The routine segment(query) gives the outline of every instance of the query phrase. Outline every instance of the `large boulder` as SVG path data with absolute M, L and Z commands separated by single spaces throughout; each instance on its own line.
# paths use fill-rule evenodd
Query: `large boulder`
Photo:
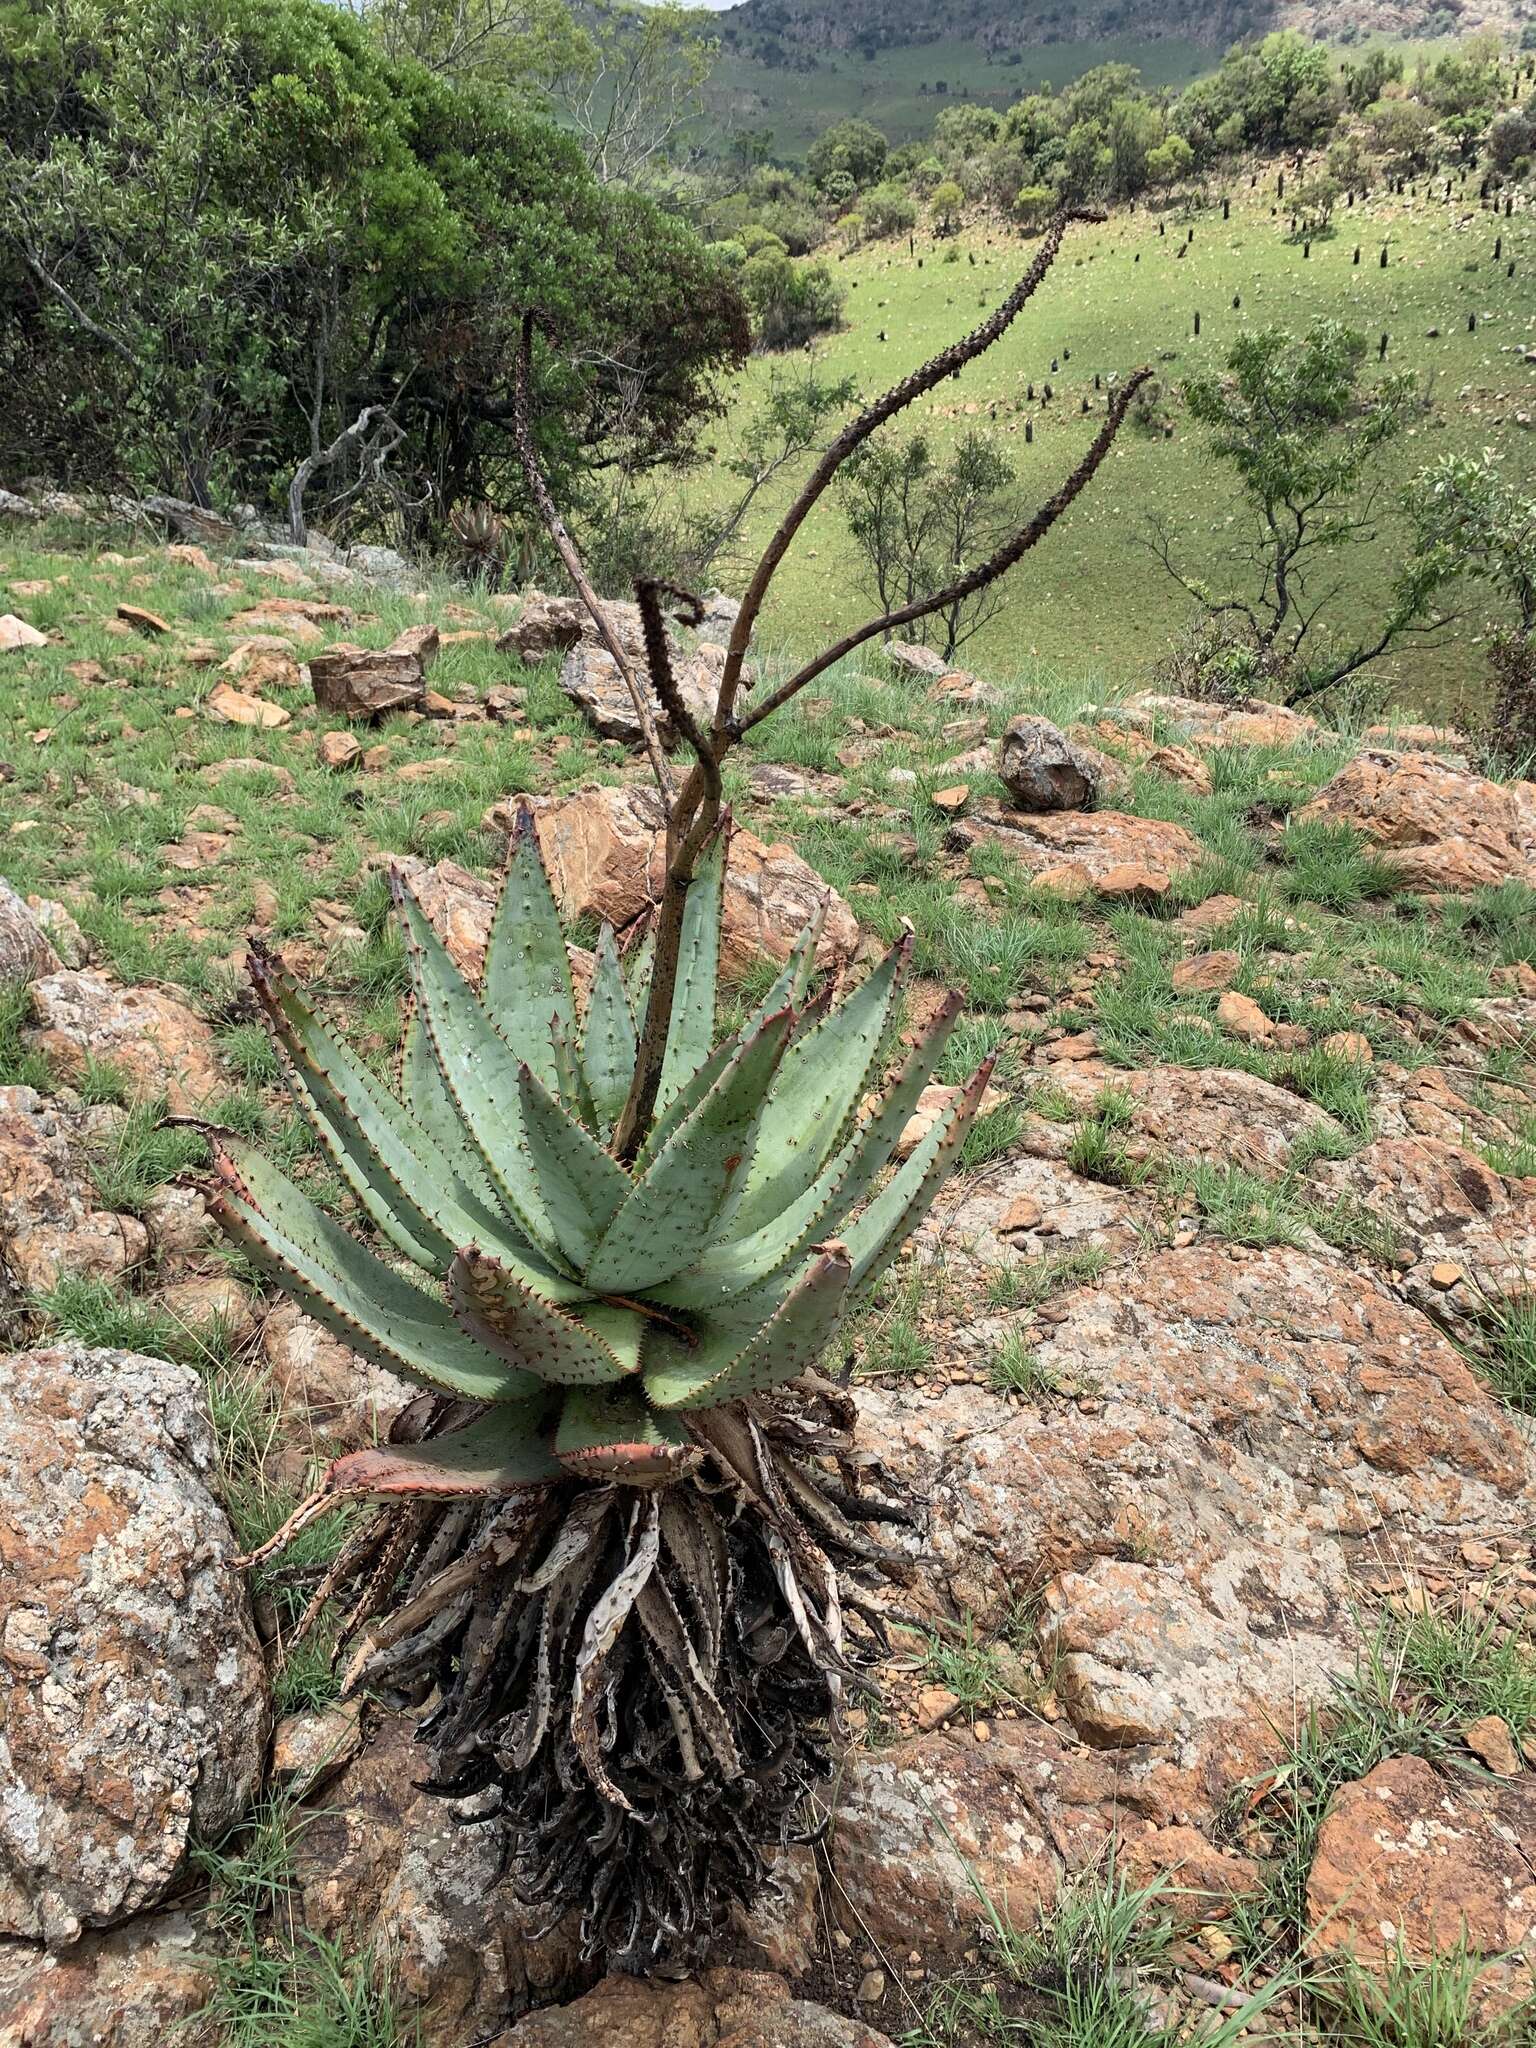
M 1392 1757 L 1337 1793 L 1323 1824 L 1308 1881 L 1309 1945 L 1317 1954 L 1348 1948 L 1366 1968 L 1391 1968 L 1399 1953 L 1419 1965 L 1465 1948 L 1474 1958 L 1519 1957 L 1529 1975 L 1536 1967 L 1536 1880 L 1529 1849 L 1536 1836 L 1536 1775 L 1505 1779 L 1444 1772 L 1422 1757 Z
M 1103 794 L 1128 789 L 1129 778 L 1117 762 L 1070 738 L 1046 718 L 1023 714 L 1010 721 L 1000 743 L 998 772 L 1016 809 L 1030 814 L 1093 809 Z
M 540 849 L 563 915 L 607 922 L 621 933 L 647 913 L 659 899 L 664 879 L 664 813 L 660 798 L 648 787 L 603 787 L 563 798 L 512 799 L 493 805 L 484 818 L 487 829 L 510 835 L 519 801 L 532 803 Z M 720 969 L 725 982 L 738 981 L 762 957 L 782 961 L 817 908 L 825 901 L 828 911 L 816 961 L 824 969 L 845 965 L 858 949 L 858 930 L 852 909 L 785 844 L 767 845 L 743 828 L 733 834 L 724 897 Z
M 141 1263 L 149 1250 L 145 1227 L 137 1218 L 105 1210 L 90 1176 L 85 1148 L 85 1119 L 24 1086 L 0 1087 L 0 1268 L 21 1295 L 45 1293 L 68 1273 L 114 1279 Z
M 228 1522 L 209 1488 L 219 1453 L 200 1382 L 186 1367 L 129 1353 L 67 1345 L 10 1357 L 0 1421 L 0 1918 L 0 1931 L 60 1946 L 157 1903 L 175 1882 L 192 1838 L 213 1839 L 235 1823 L 260 1784 L 268 1726 L 266 1675 Z
M 1173 880 L 1197 866 L 1204 850 L 1195 834 L 1178 824 L 1109 810 L 1063 812 L 1030 816 L 1019 812 L 979 815 L 951 828 L 945 842 L 962 851 L 980 837 L 1011 853 L 1038 885 L 1066 893 L 1090 893 L 1118 900 L 1165 896 Z
M 0 877 L 0 987 L 28 982 L 58 969 L 62 964 L 36 914 L 8 882 Z
M 173 1113 L 194 1112 L 226 1085 L 215 1056 L 212 1029 L 184 1003 L 158 988 L 122 988 L 92 971 L 63 970 L 37 979 L 30 987 L 32 1027 L 25 1035 L 32 1046 L 47 1055 L 63 1078 L 73 1083 L 83 1078 L 91 1064 L 112 1066 L 140 1093 L 150 1097 L 164 1094 Z
M 1422 891 L 1460 893 L 1513 878 L 1536 885 L 1536 783 L 1500 784 L 1457 768 L 1425 752 L 1368 749 L 1355 756 L 1297 815 L 1300 819 L 1346 823 L 1387 854 L 1405 885 Z
M 559 676 L 561 691 L 577 705 L 599 736 L 634 746 L 642 744 L 644 736 L 629 686 L 607 648 L 582 640 L 567 653 Z M 699 725 L 706 729 L 711 721 L 723 663 L 724 649 L 713 646 L 688 654 L 676 654 L 673 672 L 684 704 Z M 650 687 L 644 661 L 631 662 L 631 670 L 645 695 L 663 745 L 675 747 L 681 736 Z
M 178 2048 L 216 2048 L 224 2029 L 205 2009 L 216 1985 L 216 1969 L 205 1924 L 187 1913 L 142 1917 L 123 1927 L 87 1935 L 66 1952 L 51 1952 L 31 1943 L 0 1940 L 0 2042 L 7 2048 L 163 2048 L 173 2040 Z
M 889 2037 L 860 2020 L 846 2018 L 796 1995 L 781 1977 L 720 1967 L 682 1984 L 614 1975 L 571 2005 L 529 2015 L 505 2037 L 503 2048 L 652 2048 L 891 2048 Z
M 1044 1589 L 1037 1629 L 1071 1723 L 1087 1746 L 1126 1751 L 1128 1780 L 1174 1766 L 1211 1800 L 1270 1756 L 1296 1702 L 1321 1701 L 1354 1660 L 1359 1573 L 1389 1541 L 1430 1571 L 1467 1539 L 1518 1535 L 1536 1505 L 1528 1448 L 1511 1419 L 1432 1324 L 1376 1281 L 1322 1258 L 1279 1247 L 1256 1254 L 1202 1244 L 1119 1265 L 1105 1284 L 1081 1288 L 1048 1305 L 1051 1321 L 988 1312 L 952 1340 L 983 1359 L 1025 1329 L 1044 1384 L 1076 1391 L 1003 1409 L 985 1386 L 874 1384 L 861 1392 L 862 1441 L 931 1504 L 922 1574 L 908 1596 L 988 1631 L 1007 1624 L 1022 1584 Z
M 420 2048 L 460 2048 L 465 2041 L 489 2039 L 540 1999 L 558 1995 L 577 1977 L 578 1948 L 573 1927 L 534 1937 L 535 1916 L 522 1912 L 502 1879 L 504 1846 L 496 1826 L 464 1827 L 454 1802 L 420 1789 L 423 1755 L 407 1719 L 389 1719 L 342 1777 L 322 1787 L 319 1806 L 294 1841 L 294 1865 L 298 1907 L 307 1929 L 372 1948 L 391 1971 L 392 1980 L 419 2031 Z

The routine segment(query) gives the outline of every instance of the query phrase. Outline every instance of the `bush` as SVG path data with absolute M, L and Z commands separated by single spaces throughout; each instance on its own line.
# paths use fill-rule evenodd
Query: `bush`
M 900 187 L 892 183 L 882 183 L 865 194 L 862 207 L 866 231 L 871 238 L 882 238 L 911 231 L 916 226 L 917 208 L 910 196 Z
M 766 249 L 748 261 L 740 274 L 740 285 L 751 311 L 757 345 L 768 351 L 799 347 L 815 335 L 837 327 L 841 322 L 844 294 L 824 263 L 796 262 L 780 250 Z

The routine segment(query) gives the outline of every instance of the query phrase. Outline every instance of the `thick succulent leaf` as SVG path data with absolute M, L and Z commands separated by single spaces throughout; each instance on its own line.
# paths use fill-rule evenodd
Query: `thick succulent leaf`
M 555 1455 L 566 1469 L 587 1476 L 640 1485 L 665 1484 L 699 1461 L 699 1453 L 682 1426 L 652 1412 L 636 1382 L 602 1389 L 572 1389 L 565 1395 L 555 1439 Z
M 622 1109 L 632 1083 L 637 1055 L 637 1035 L 634 1017 L 624 984 L 612 927 L 604 923 L 596 952 L 593 981 L 588 1001 L 582 1047 L 583 1068 L 600 1135 L 610 1133 Z
M 911 939 L 905 937 L 855 992 L 825 1017 L 818 1027 L 799 1036 L 784 1059 L 762 1117 L 758 1147 L 731 1222 L 744 1234 L 762 1227 L 805 1191 L 844 1141 L 857 1108 L 878 1077 L 880 1057 L 902 977 L 911 955 Z
M 708 1311 L 760 1284 L 802 1254 L 817 1240 L 834 1234 L 869 1192 L 888 1163 L 934 1070 L 962 1006 L 962 998 L 952 993 L 914 1040 L 872 1118 L 850 1138 L 809 1189 L 778 1216 L 747 1237 L 737 1239 L 732 1232 L 708 1250 L 690 1271 L 650 1291 L 657 1301 L 669 1307 Z
M 725 856 L 729 832 L 729 822 L 725 821 L 699 863 L 685 899 L 679 949 L 679 959 L 657 1099 L 658 1107 L 665 1108 L 685 1082 L 703 1066 L 713 1046 Z
M 407 957 L 420 1009 L 438 1064 L 466 1129 L 482 1155 L 496 1194 L 528 1241 L 559 1269 L 565 1262 L 529 1163 L 522 1122 L 519 1088 L 521 1065 L 461 976 L 414 896 L 397 875 L 392 881 L 406 939 Z
M 631 1008 L 637 1019 L 643 1017 L 654 960 L 654 925 L 648 922 L 637 941 L 632 935 L 637 927 L 632 927 L 622 950 L 622 970 Z
M 350 1453 L 334 1461 L 324 1477 L 323 1492 L 361 1492 L 376 1496 L 431 1497 L 501 1495 L 561 1478 L 564 1471 L 552 1454 L 549 1437 L 540 1433 L 540 1424 L 549 1412 L 543 1400 L 497 1407 L 460 1430 L 413 1445 L 381 1444 Z
M 567 1113 L 526 1066 L 519 1078 L 521 1111 L 528 1152 L 554 1236 L 565 1258 L 580 1272 L 585 1267 L 595 1247 L 634 1188 L 629 1175 L 576 1119 Z
M 743 1341 L 743 1328 L 732 1319 L 709 1327 L 695 1352 L 661 1339 L 645 1374 L 645 1390 L 653 1405 L 662 1410 L 717 1406 L 774 1388 L 811 1367 L 841 1321 L 852 1269 L 847 1250 L 839 1244 L 822 1248 L 769 1320 Z
M 459 1251 L 448 1272 L 448 1295 L 453 1315 L 464 1330 L 482 1345 L 546 1382 L 559 1385 L 596 1385 L 618 1380 L 638 1368 L 640 1333 L 641 1318 L 631 1311 L 605 1309 L 602 1304 L 586 1304 L 581 1318 L 561 1313 L 524 1284 L 497 1259 L 472 1246 Z M 619 1340 L 617 1345 L 607 1342 L 609 1332 Z
M 416 1123 L 487 1214 L 497 1218 L 501 1209 L 482 1157 L 470 1138 L 439 1070 L 431 1039 L 414 998 L 408 1000 L 398 1066 L 396 1094 Z
M 504 884 L 489 936 L 481 994 L 487 1011 L 504 1040 L 548 1088 L 558 1084 L 551 1042 L 551 1024 L 556 1023 L 573 1038 L 576 1026 L 576 1003 L 561 921 L 542 860 L 532 813 L 524 804 L 518 810 L 512 832 Z
M 251 980 L 288 1062 L 291 1081 L 301 1109 L 375 1224 L 414 1262 L 440 1276 L 466 1236 L 497 1233 L 498 1222 L 461 1183 L 429 1135 L 307 1005 L 287 976 L 259 954 L 251 955 Z
M 851 1290 L 861 1294 L 876 1280 L 924 1218 L 949 1177 L 982 1100 L 995 1063 L 995 1055 L 985 1060 L 966 1084 L 958 1100 L 845 1232 L 852 1268 Z
M 665 1110 L 655 1117 L 635 1162 L 635 1177 L 639 1178 L 681 1125 L 716 1084 L 746 1039 L 738 1032 L 724 1039 L 714 1047 L 704 1064 L 682 1087 Z
M 591 1133 L 597 1130 L 596 1112 L 581 1059 L 578 1037 L 557 1020 L 551 1025 L 551 1041 L 556 1077 L 553 1093 L 557 1101 Z
M 742 1027 L 742 1037 L 752 1036 L 768 1016 L 787 1006 L 798 1008 L 802 1006 L 814 970 L 816 954 L 825 925 L 828 898 L 824 897 L 808 922 L 798 935 L 777 977 L 763 1000 Z
M 210 1193 L 210 1203 L 223 1227 L 256 1263 L 325 1327 L 367 1357 L 418 1384 L 484 1400 L 517 1401 L 536 1394 L 539 1384 L 532 1374 L 516 1369 L 458 1327 L 445 1302 L 372 1254 L 254 1150 L 219 1145 L 214 1153 L 221 1184 Z
M 696 1256 L 697 1246 L 708 1242 L 751 1157 L 760 1107 L 789 1037 L 792 1013 L 782 1012 L 768 1020 L 759 1034 L 739 1049 L 708 1093 L 678 1128 L 635 1185 L 599 1243 L 584 1273 L 595 1292 L 629 1294 L 673 1277 Z

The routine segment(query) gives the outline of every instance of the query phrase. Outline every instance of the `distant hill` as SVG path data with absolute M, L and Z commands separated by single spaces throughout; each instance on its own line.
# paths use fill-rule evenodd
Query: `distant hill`
M 1509 33 L 1536 21 L 1536 0 L 953 0 L 937 9 L 930 0 L 745 0 L 717 18 L 728 48 L 764 63 L 794 68 L 819 56 L 855 52 L 868 57 L 943 41 L 967 40 L 994 56 L 1046 46 L 1123 39 L 1150 41 L 1166 37 L 1219 49 L 1247 35 L 1287 26 L 1342 42 L 1382 36 L 1439 37 L 1490 27 Z

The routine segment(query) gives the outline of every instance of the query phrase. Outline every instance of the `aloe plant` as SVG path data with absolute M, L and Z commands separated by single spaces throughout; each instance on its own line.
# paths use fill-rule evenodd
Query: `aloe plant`
M 936 1197 L 972 1121 L 990 1066 L 981 1067 L 907 1159 L 886 1172 L 959 1011 L 952 996 L 905 1042 L 898 1037 L 908 939 L 839 1002 L 811 992 L 820 920 L 803 931 L 767 996 L 733 1033 L 714 1040 L 725 833 L 719 833 L 690 889 L 661 1085 L 652 1122 L 629 1167 L 609 1149 L 633 1076 L 648 963 L 624 961 L 605 927 L 582 1006 L 530 813 L 520 811 L 478 991 L 460 973 L 407 883 L 394 883 L 415 996 L 396 1089 L 385 1087 L 270 958 L 253 955 L 252 977 L 302 1112 L 384 1249 L 372 1249 L 250 1147 L 218 1133 L 211 1202 L 224 1228 L 266 1275 L 352 1348 L 424 1390 L 398 1440 L 340 1457 L 303 1513 L 360 1495 L 408 1500 L 414 1520 L 386 1512 L 339 1576 L 381 1597 L 352 1679 L 415 1698 L 424 1683 L 444 1691 L 431 1731 L 439 1783 L 497 1787 L 518 1810 L 526 1889 L 563 1906 L 578 1875 L 592 1946 L 630 1957 L 691 1933 L 761 1877 L 753 1851 L 736 1886 L 687 1881 L 689 1857 L 718 1861 L 717 1825 L 677 1848 L 678 1783 L 690 1802 L 762 1803 L 768 1762 L 778 1769 L 769 1834 L 779 1834 L 805 1775 L 783 1766 L 808 1700 L 831 1712 L 850 1668 L 836 1559 L 874 1561 L 853 1486 L 829 1483 L 814 1454 L 849 1449 L 842 1426 L 774 1412 L 775 1392 L 805 1377 Z M 579 1838 L 634 1831 L 644 1873 L 600 1908 Z M 545 1843 L 549 1788 L 576 1779 L 575 1808 Z M 392 1574 L 379 1562 L 411 1530 Z
M 514 373 L 513 438 L 532 502 L 630 692 L 667 816 L 664 875 L 648 936 L 625 957 L 604 929 L 581 1002 L 530 815 L 519 813 L 479 987 L 461 977 L 408 884 L 395 884 L 414 994 L 396 1087 L 385 1087 L 269 958 L 253 955 L 254 987 L 286 1060 L 295 1099 L 353 1198 L 367 1243 L 248 1147 L 217 1133 L 211 1203 L 227 1231 L 280 1287 L 353 1348 L 421 1389 L 379 1445 L 341 1457 L 267 1551 L 339 1500 L 378 1499 L 314 1589 L 299 1634 L 334 1612 L 349 1683 L 419 1707 L 433 1786 L 504 1822 L 513 1876 L 548 1925 L 576 1913 L 587 1954 L 629 1965 L 700 1952 L 733 1904 L 750 1902 L 766 1878 L 765 1849 L 792 1836 L 829 1754 L 846 1689 L 885 1641 L 885 1584 L 910 1570 L 870 1526 L 910 1518 L 867 1453 L 855 1452 L 853 1401 L 815 1365 L 940 1192 L 986 1089 L 986 1061 L 905 1161 L 894 1154 L 960 1009 L 951 995 L 919 1032 L 899 1036 L 906 940 L 839 1001 L 815 985 L 819 922 L 801 934 L 767 996 L 737 1028 L 716 1040 L 719 927 L 729 832 L 721 764 L 743 736 L 843 656 L 998 579 L 1050 533 L 1105 460 L 1146 370 L 1119 387 L 1079 464 L 1015 535 L 944 590 L 863 623 L 745 708 L 747 651 L 777 567 L 846 459 L 885 423 L 994 344 L 1047 274 L 1074 214 L 1051 223 L 1025 276 L 979 326 L 862 410 L 820 456 L 749 578 L 708 725 L 698 722 L 673 677 L 663 600 L 703 616 L 689 592 L 638 581 L 644 675 L 593 589 L 540 469 L 531 411 L 536 314 L 526 314 Z M 694 757 L 679 784 L 661 747 L 657 703 Z

